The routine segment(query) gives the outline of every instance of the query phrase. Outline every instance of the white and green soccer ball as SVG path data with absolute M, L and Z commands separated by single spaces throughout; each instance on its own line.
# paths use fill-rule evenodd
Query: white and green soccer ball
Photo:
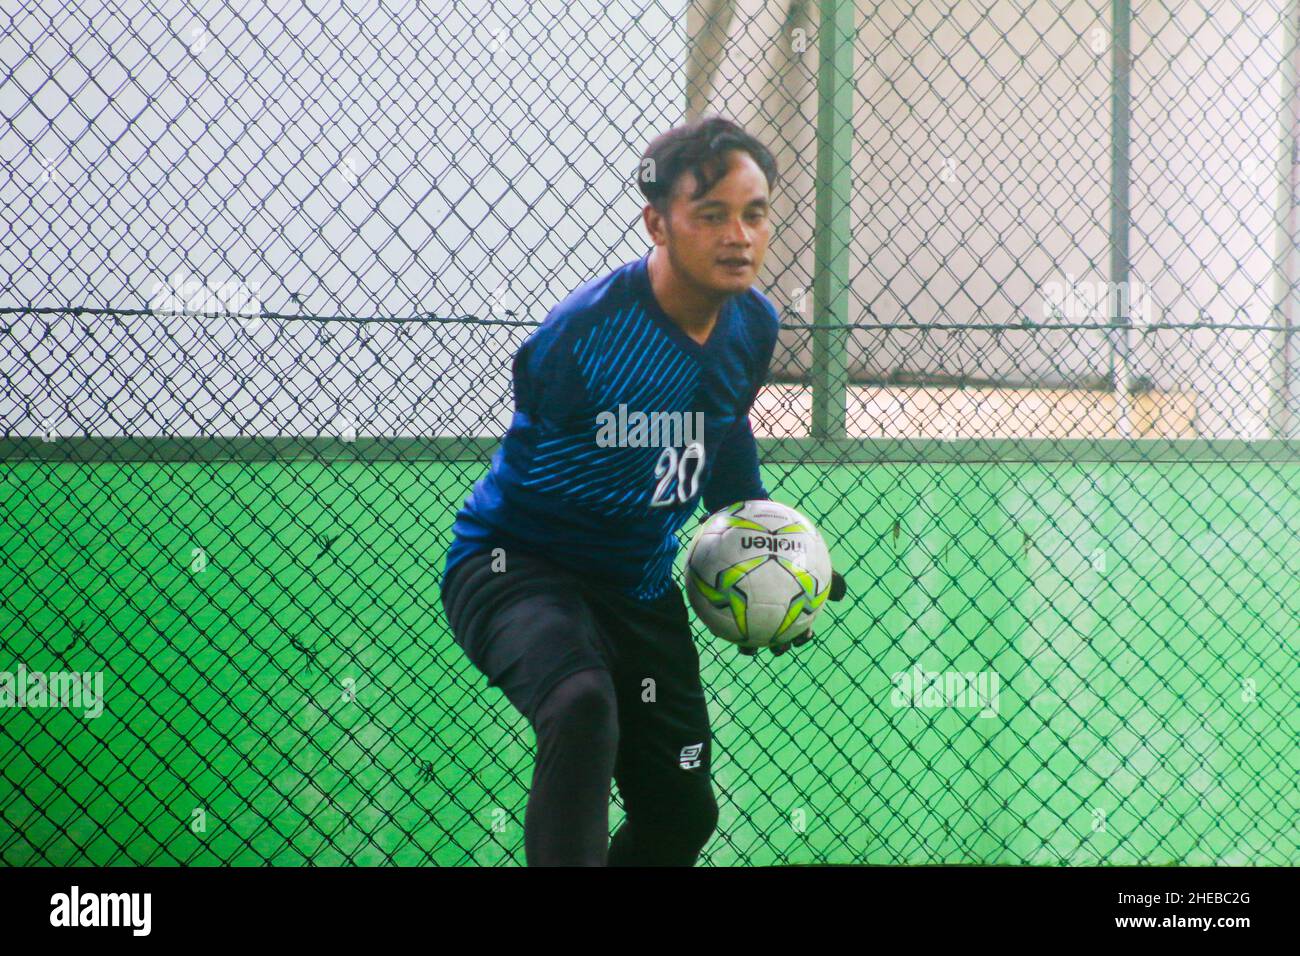
M 750 500 L 728 506 L 712 514 L 700 527 L 692 540 L 686 562 L 687 595 L 696 614 L 712 634 L 751 649 L 785 643 L 808 629 L 827 599 L 831 587 L 832 567 L 827 545 L 811 521 L 790 507 L 769 500 Z

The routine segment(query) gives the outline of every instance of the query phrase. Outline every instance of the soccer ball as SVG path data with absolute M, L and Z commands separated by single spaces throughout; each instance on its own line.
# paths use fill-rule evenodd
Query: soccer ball
M 789 506 L 766 500 L 751 500 L 733 504 L 712 514 L 701 526 L 692 540 L 686 560 L 687 594 L 696 614 L 712 634 L 751 649 L 787 642 L 809 628 L 826 600 L 831 586 L 832 568 L 827 546 L 812 522 Z

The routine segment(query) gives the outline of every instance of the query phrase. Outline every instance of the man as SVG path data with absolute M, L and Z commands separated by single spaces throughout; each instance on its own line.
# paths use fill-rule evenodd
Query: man
M 474 665 L 531 721 L 538 741 L 535 769 L 525 820 L 525 848 L 528 865 L 691 865 L 715 828 L 718 812 L 710 781 L 711 743 L 708 713 L 685 603 L 672 575 L 678 532 L 702 503 L 708 513 L 739 500 L 766 498 L 748 415 L 776 346 L 779 318 L 773 305 L 752 287 L 770 239 L 769 196 L 778 171 L 770 151 L 734 123 L 716 116 L 680 126 L 653 140 L 643 156 L 638 183 L 647 201 L 642 217 L 655 247 L 648 255 L 583 285 L 561 302 L 518 350 L 513 365 L 516 412 L 501 448 L 457 516 L 441 594 L 454 637 Z M 637 412 L 658 417 L 661 446 L 607 426 Z M 617 781 L 628 817 L 610 842 L 607 831 L 611 777 Z M 807 633 L 774 650 L 779 653 L 810 638 Z M 839 578 L 831 597 L 843 596 Z

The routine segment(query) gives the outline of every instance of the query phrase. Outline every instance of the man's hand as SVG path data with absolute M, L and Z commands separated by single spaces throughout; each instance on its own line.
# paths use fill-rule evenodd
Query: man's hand
M 808 630 L 790 640 L 770 647 L 774 656 L 780 656 L 795 647 L 801 646 L 812 640 L 813 636 L 812 628 Z M 832 572 L 832 579 L 828 598 L 832 601 L 840 601 L 846 596 L 846 585 L 843 576 L 836 572 Z M 739 647 L 738 649 L 744 656 L 754 656 L 757 650 L 753 648 Z

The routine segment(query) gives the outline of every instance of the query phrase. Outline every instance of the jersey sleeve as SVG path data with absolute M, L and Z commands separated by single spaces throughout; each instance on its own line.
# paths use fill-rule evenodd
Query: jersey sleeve
M 528 337 L 516 353 L 513 365 L 513 375 L 516 410 L 525 414 L 534 424 L 547 429 L 561 429 L 581 418 L 586 396 L 585 383 L 574 356 L 570 336 L 564 335 L 562 326 L 541 328 Z
M 761 478 L 756 443 L 749 420 L 748 410 L 720 445 L 712 472 L 702 497 L 705 510 L 710 513 L 738 501 L 769 498 Z
M 710 513 L 738 501 L 769 498 L 769 494 L 761 479 L 757 447 L 749 416 L 758 394 L 767 377 L 779 329 L 779 319 L 775 311 L 764 301 L 769 320 L 765 323 L 767 333 L 760 348 L 760 356 L 751 373 L 752 387 L 742 413 L 727 435 L 720 444 L 712 471 L 702 495 L 703 507 Z

